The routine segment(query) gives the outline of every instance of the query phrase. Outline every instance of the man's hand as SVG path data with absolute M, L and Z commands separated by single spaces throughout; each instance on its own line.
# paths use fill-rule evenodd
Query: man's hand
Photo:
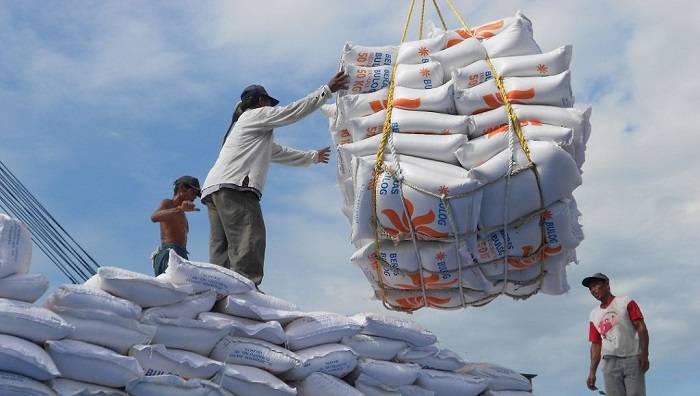
M 316 163 L 328 163 L 329 159 L 330 147 L 327 146 L 327 147 L 317 150 L 318 155 L 316 161 Z
M 340 71 L 333 76 L 327 84 L 332 92 L 335 92 L 342 89 L 347 89 L 349 84 L 349 76 L 342 71 Z
M 185 212 L 195 211 L 199 211 L 199 209 L 195 207 L 194 203 L 191 201 L 183 201 L 178 208 L 182 211 Z
M 596 390 L 598 389 L 595 384 L 596 382 L 596 377 L 595 373 L 590 373 L 587 380 L 587 387 L 591 390 Z
M 649 362 L 648 355 L 646 354 L 640 354 L 639 356 L 640 368 L 643 373 L 646 373 L 649 369 Z

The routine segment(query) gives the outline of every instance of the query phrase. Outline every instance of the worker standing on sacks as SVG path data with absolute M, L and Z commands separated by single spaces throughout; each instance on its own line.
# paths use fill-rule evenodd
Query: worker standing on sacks
M 334 91 L 347 88 L 349 78 L 341 72 L 333 76 L 328 83 L 307 96 L 288 105 L 277 107 L 279 101 L 268 95 L 267 91 L 260 85 L 250 85 L 241 93 L 241 99 L 236 108 L 217 160 L 207 175 L 202 192 L 202 202 L 207 205 L 210 224 L 210 262 L 236 271 L 249 278 L 258 286 L 262 281 L 266 240 L 265 229 L 260 203 L 270 161 L 293 166 L 304 166 L 316 163 L 328 163 L 330 147 L 311 151 L 302 151 L 282 146 L 273 140 L 273 128 L 289 125 L 300 120 L 322 106 Z

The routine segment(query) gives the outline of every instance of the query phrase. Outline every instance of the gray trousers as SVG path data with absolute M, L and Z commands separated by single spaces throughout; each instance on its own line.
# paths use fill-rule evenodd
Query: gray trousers
M 611 396 L 646 396 L 645 385 L 645 377 L 641 370 L 638 356 L 624 357 L 604 356 L 603 370 L 606 395 Z
M 223 188 L 206 197 L 204 202 L 207 206 L 210 225 L 210 239 L 209 252 L 210 262 L 233 270 L 247 277 L 257 285 L 262 282 L 266 239 L 266 233 L 265 226 L 258 197 L 253 192 L 245 192 L 227 188 Z

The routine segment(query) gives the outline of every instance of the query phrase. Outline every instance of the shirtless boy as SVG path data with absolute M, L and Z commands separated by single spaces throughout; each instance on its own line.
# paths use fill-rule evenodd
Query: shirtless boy
M 190 176 L 183 176 L 174 181 L 174 195 L 172 199 L 164 199 L 157 210 L 151 215 L 151 221 L 155 223 L 160 223 L 160 228 L 161 246 L 152 256 L 153 266 L 156 277 L 164 272 L 168 265 L 169 255 L 169 251 L 173 250 L 181 257 L 188 259 L 187 245 L 188 223 L 185 213 L 192 211 L 198 211 L 193 202 L 195 198 L 201 196 L 201 191 L 199 182 L 197 178 Z

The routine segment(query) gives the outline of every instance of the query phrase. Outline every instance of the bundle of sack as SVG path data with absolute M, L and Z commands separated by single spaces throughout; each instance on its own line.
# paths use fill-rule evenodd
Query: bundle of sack
M 116 267 L 101 267 L 96 275 L 81 285 L 62 285 L 53 290 L 40 305 L 7 297 L 0 299 L 0 393 L 4 396 L 125 396 L 193 395 L 197 396 L 378 395 L 436 395 L 440 396 L 497 395 L 531 395 L 531 385 L 525 377 L 505 368 L 489 364 L 466 363 L 457 353 L 440 347 L 436 336 L 413 321 L 371 313 L 348 316 L 330 312 L 307 312 L 288 301 L 258 292 L 251 281 L 237 273 L 212 264 L 188 261 L 171 252 L 167 271 L 158 278 Z M 18 255 L 4 243 L 0 248 L 0 271 L 16 268 Z M 0 216 L 0 237 L 13 225 L 19 225 L 19 235 L 28 236 L 26 228 L 16 220 Z
M 543 52 L 533 37 L 532 22 L 520 13 L 470 29 L 442 30 L 433 26 L 427 39 L 404 42 L 399 46 L 369 47 L 347 43 L 340 60 L 351 81 L 348 89 L 337 94 L 336 102 L 322 107 L 329 120 L 332 139 L 338 150 L 338 184 L 344 200 L 343 210 L 351 225 L 351 241 L 357 250 L 350 260 L 365 273 L 377 296 L 391 309 L 412 310 L 427 306 L 446 309 L 486 304 L 501 294 L 523 299 L 540 292 L 556 296 L 567 291 L 566 265 L 576 261 L 576 248 L 584 238 L 573 192 L 581 183 L 581 172 L 590 131 L 590 109 L 575 110 L 570 79 L 571 45 Z M 393 107 L 389 116 L 390 128 L 380 174 L 375 176 L 375 165 L 387 114 L 387 100 L 394 66 Z M 500 77 L 522 132 L 523 146 L 515 135 L 495 79 L 494 70 Z

